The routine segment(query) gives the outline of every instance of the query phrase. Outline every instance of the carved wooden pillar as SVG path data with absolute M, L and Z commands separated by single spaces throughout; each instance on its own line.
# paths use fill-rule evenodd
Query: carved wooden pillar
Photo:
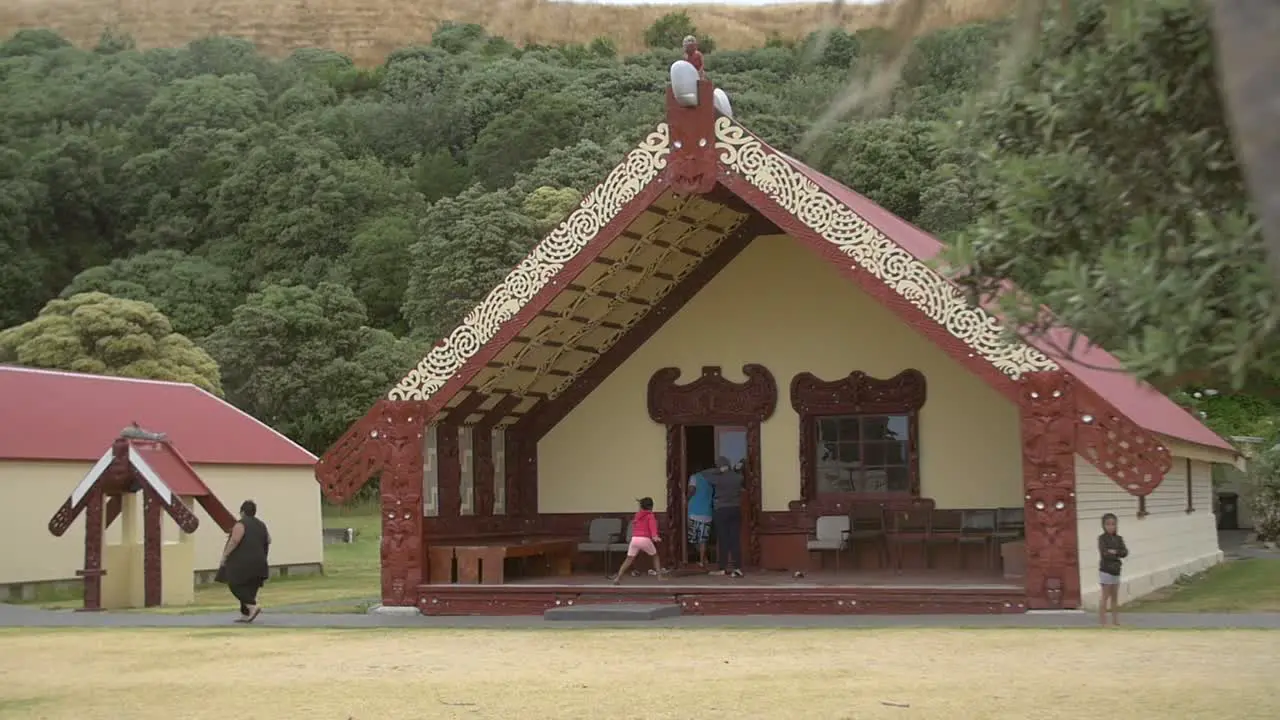
M 685 454 L 684 441 L 684 426 L 671 424 L 666 426 L 667 463 L 667 481 L 666 509 L 663 536 L 665 540 L 660 547 L 665 565 L 670 568 L 675 568 L 680 564 L 685 543 L 685 530 L 680 524 L 685 506 L 686 499 L 681 492 L 684 466 L 683 459 Z
M 525 517 L 534 517 L 539 513 L 538 492 L 538 464 L 537 441 L 522 432 L 519 444 L 519 476 L 521 504 L 521 515 Z
M 1076 410 L 1076 390 L 1073 378 L 1062 371 L 1028 373 L 1021 382 L 1020 397 L 1027 566 L 1026 589 L 1029 609 L 1077 608 L 1080 604 L 1080 573 L 1078 559 L 1077 517 L 1075 492 Z
M 504 428 L 505 440 L 505 456 L 504 460 L 505 476 L 505 505 L 506 515 L 513 517 L 523 515 L 523 499 L 520 479 L 522 471 L 520 446 L 521 442 L 520 433 L 513 427 Z
M 102 489 L 95 487 L 89 491 L 84 511 L 86 527 L 84 548 L 85 552 L 84 568 L 76 573 L 84 578 L 84 594 L 83 611 L 102 611 L 101 599 L 102 595 L 102 576 L 106 574 L 102 567 L 102 560 L 104 536 L 104 502 Z
M 747 540 L 742 546 L 750 565 L 759 567 L 761 563 L 761 551 L 759 527 L 762 514 L 762 486 L 760 473 L 762 444 L 760 422 L 752 422 L 747 427 L 747 454 L 748 460 L 744 468 L 744 491 L 747 495 L 747 515 L 744 519 L 743 526 L 751 530 Z
M 149 486 L 145 488 L 143 496 L 144 518 L 143 539 L 144 607 L 155 607 L 162 604 L 162 576 L 163 517 L 164 505 Z M 175 496 L 172 502 L 181 503 L 181 499 Z
M 476 516 L 483 517 L 492 516 L 494 511 L 494 463 L 492 455 L 492 442 L 491 425 L 477 425 L 472 427 L 473 483 L 473 511 Z
M 377 431 L 385 444 L 380 480 L 380 499 L 383 532 L 381 548 L 382 604 L 388 606 L 415 606 L 417 601 L 417 587 L 423 582 L 426 557 L 423 530 L 423 515 L 425 403 L 415 401 L 388 402 L 379 418 Z M 439 437 L 444 438 L 448 433 L 441 433 Z M 453 486 L 456 497 L 457 482 Z
M 437 475 L 438 489 L 438 516 L 443 519 L 453 519 L 461 516 L 461 463 L 458 425 L 447 421 L 442 421 L 437 425 L 436 432 L 438 471 Z

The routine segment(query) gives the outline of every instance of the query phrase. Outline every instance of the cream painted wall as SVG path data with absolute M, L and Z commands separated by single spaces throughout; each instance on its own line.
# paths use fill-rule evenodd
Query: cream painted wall
M 742 381 L 741 365 L 760 362 L 773 373 L 780 389 L 777 412 L 762 428 L 762 477 L 764 510 L 784 510 L 799 494 L 799 425 L 787 393 L 792 377 L 806 371 L 831 381 L 858 369 L 884 379 L 912 366 L 926 375 L 929 397 L 920 417 L 922 494 L 935 499 L 940 507 L 995 507 L 1021 504 L 1021 461 L 1016 407 L 842 277 L 837 271 L 787 235 L 759 237 L 539 443 L 539 511 L 549 513 L 629 511 L 642 494 L 654 497 L 660 511 L 665 503 L 665 430 L 648 418 L 645 395 L 648 379 L 659 367 L 680 366 L 682 383 L 694 380 L 704 365 L 720 365 L 729 380 Z
M 1125 539 L 1130 554 L 1124 563 L 1120 593 L 1121 603 L 1129 601 L 1171 584 L 1183 575 L 1202 571 L 1222 560 L 1211 503 L 1212 495 L 1211 464 L 1200 460 L 1191 462 L 1193 512 L 1187 513 L 1186 458 L 1175 456 L 1171 471 L 1153 493 L 1147 497 L 1147 517 L 1137 518 L 1138 499 L 1128 494 L 1082 457 L 1076 456 L 1076 491 L 1082 600 L 1085 607 L 1096 608 L 1099 595 L 1097 538 L 1101 531 L 1101 517 L 1108 512 L 1117 514 L 1120 533 Z
M 6 548 L 23 548 L 22 552 L 0 552 L 0 585 L 76 578 L 75 571 L 83 567 L 84 523 L 82 517 L 59 539 L 48 532 L 48 520 L 92 467 L 92 463 L 0 461 L 0 542 Z M 195 466 L 196 471 L 233 514 L 243 499 L 252 498 L 259 504 L 259 514 L 270 527 L 273 539 L 271 565 L 320 564 L 323 558 L 319 487 L 309 467 L 217 466 Z M 201 508 L 195 508 L 201 524 L 195 535 L 195 570 L 215 570 L 226 537 Z M 164 540 L 174 542 L 180 534 L 175 525 L 166 518 Z M 117 521 L 107 532 L 107 543 L 119 543 L 121 522 Z

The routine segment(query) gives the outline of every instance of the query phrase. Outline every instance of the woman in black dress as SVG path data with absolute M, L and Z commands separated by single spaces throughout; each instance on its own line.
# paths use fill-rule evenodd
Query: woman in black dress
M 233 528 L 223 552 L 218 578 L 227 584 L 231 592 L 240 603 L 241 617 L 236 622 L 252 623 L 263 610 L 257 603 L 257 593 L 268 578 L 269 572 L 268 556 L 271 539 L 266 525 L 256 517 L 256 502 L 247 499 L 240 507 L 241 519 Z

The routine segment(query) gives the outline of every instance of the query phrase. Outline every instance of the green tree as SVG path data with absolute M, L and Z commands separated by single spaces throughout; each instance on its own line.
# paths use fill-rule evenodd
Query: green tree
M 210 356 L 184 336 L 174 332 L 169 320 L 150 303 L 113 297 L 104 293 L 90 292 L 51 301 L 29 322 L 0 332 L 0 361 L 28 366 L 86 373 L 163 380 L 192 383 L 218 395 L 222 393 L 218 366 Z
M 119 297 L 151 303 L 169 318 L 176 332 L 195 338 L 204 337 L 230 318 L 231 312 L 240 301 L 237 285 L 230 271 L 201 257 L 191 256 L 177 250 L 158 250 L 114 260 L 107 264 L 87 269 L 76 276 L 60 295 L 65 298 L 87 292 L 100 292 Z
M 422 240 L 412 245 L 409 281 L 402 312 L 416 338 L 433 341 L 444 335 L 530 251 L 538 236 L 537 223 L 522 212 L 519 198 L 510 191 L 486 192 L 481 187 L 473 187 L 456 197 L 441 200 L 430 207 L 419 229 Z
M 582 200 L 582 193 L 573 188 L 557 188 L 544 186 L 536 189 L 525 198 L 522 207 L 524 214 L 533 220 L 539 235 L 544 235 L 561 222 Z
M 950 260 L 967 271 L 956 279 L 974 296 L 999 295 L 1011 316 L 1034 333 L 1044 328 L 1043 304 L 1053 309 L 1059 319 L 1115 353 L 1136 373 L 1170 389 L 1191 382 L 1237 388 L 1255 386 L 1271 392 L 1280 355 L 1276 331 L 1280 316 L 1255 219 L 1251 213 L 1217 89 L 1207 9 L 1198 0 L 1163 0 L 1146 4 L 1113 6 L 1124 16 L 1108 17 L 1109 7 L 1091 3 L 1075 25 L 1053 38 L 1020 78 L 981 106 L 972 128 L 980 149 L 984 191 L 980 218 L 959 236 Z M 1009 293 L 1000 283 L 1012 279 L 1024 294 Z
M 416 347 L 388 332 L 368 327 L 365 308 L 347 286 L 322 282 L 317 287 L 269 285 L 235 309 L 232 320 L 204 341 L 211 354 L 221 362 L 228 400 L 316 452 L 322 452 L 383 393 L 420 358 Z
M 661 49 L 681 48 L 684 37 L 692 35 L 698 37 L 700 50 L 706 54 L 714 50 L 714 43 L 711 38 L 699 36 L 697 29 L 685 10 L 665 14 L 647 28 L 644 35 L 645 45 L 650 48 Z

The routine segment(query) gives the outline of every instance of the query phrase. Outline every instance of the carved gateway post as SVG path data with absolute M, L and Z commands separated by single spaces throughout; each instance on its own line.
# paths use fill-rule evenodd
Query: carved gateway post
M 1022 379 L 1020 402 L 1023 465 L 1025 536 L 1027 559 L 1026 589 L 1029 609 L 1078 607 L 1080 603 L 1080 579 L 1076 525 L 1075 478 L 1076 422 L 1075 413 L 1076 391 L 1074 378 L 1060 371 L 1030 373 Z
M 663 368 L 654 373 L 648 384 L 647 403 L 651 419 L 666 426 L 667 488 L 666 537 L 683 538 L 684 529 L 679 525 L 678 511 L 683 505 L 683 498 L 679 496 L 684 471 L 683 454 L 683 427 L 691 425 L 722 425 L 741 426 L 747 428 L 747 457 L 743 473 L 747 509 L 742 520 L 750 539 L 743 552 L 752 566 L 760 563 L 759 526 L 762 509 L 761 484 L 761 424 L 773 414 L 777 401 L 777 386 L 772 374 L 763 365 L 747 364 L 742 369 L 746 382 L 735 383 L 724 378 L 718 365 L 703 367 L 701 376 L 689 384 L 677 385 L 681 370 L 673 367 Z M 682 542 L 667 542 L 666 553 L 675 553 Z
M 368 415 L 349 429 L 317 466 L 317 476 L 327 497 L 336 503 L 348 500 L 375 475 L 379 476 L 382 525 L 381 563 L 382 603 L 387 606 L 415 606 L 416 591 L 425 574 L 425 548 L 423 534 L 423 494 L 425 478 L 424 438 L 427 417 L 425 402 L 380 400 Z

